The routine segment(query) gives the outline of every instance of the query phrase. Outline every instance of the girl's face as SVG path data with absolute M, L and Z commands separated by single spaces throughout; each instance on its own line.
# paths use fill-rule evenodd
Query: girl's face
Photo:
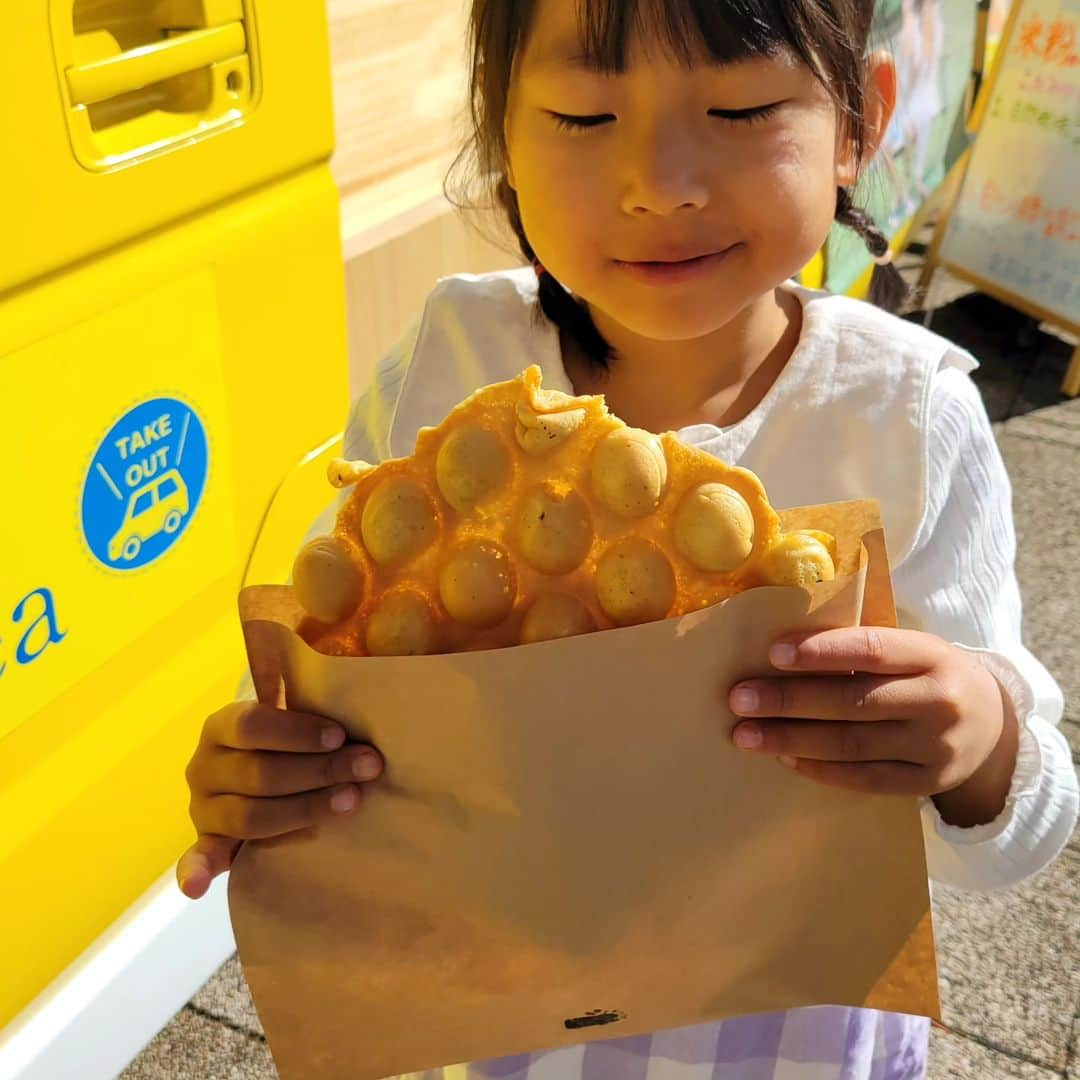
M 538 0 L 529 39 L 515 60 L 506 117 L 509 183 L 517 192 L 523 227 L 541 263 L 594 310 L 644 338 L 673 341 L 701 337 L 722 327 L 747 306 L 799 271 L 818 251 L 834 218 L 837 186 L 854 182 L 854 162 L 838 132 L 836 105 L 812 73 L 787 54 L 717 67 L 706 53 L 695 57 L 690 70 L 656 46 L 647 53 L 638 39 L 630 42 L 625 73 L 613 77 L 586 70 L 568 59 L 579 49 L 575 0 Z M 624 262 L 668 261 L 705 252 L 722 252 L 686 280 L 656 284 L 625 268 Z M 556 115 L 587 119 L 588 126 L 566 128 Z

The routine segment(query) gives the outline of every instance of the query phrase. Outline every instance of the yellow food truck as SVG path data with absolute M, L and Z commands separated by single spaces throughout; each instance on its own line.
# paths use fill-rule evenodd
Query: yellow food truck
M 0 11 L 0 65 L 7 89 L 0 100 L 0 919 L 0 1077 L 113 1076 L 184 1004 L 234 949 L 222 880 L 200 904 L 182 898 L 172 877 L 175 860 L 192 840 L 184 771 L 205 716 L 234 695 L 243 675 L 243 648 L 235 601 L 247 568 L 263 580 L 285 580 L 301 529 L 317 509 L 289 494 L 291 482 L 341 428 L 348 399 L 346 326 L 338 191 L 328 165 L 334 141 L 326 5 L 243 0 L 46 0 L 5 4 Z

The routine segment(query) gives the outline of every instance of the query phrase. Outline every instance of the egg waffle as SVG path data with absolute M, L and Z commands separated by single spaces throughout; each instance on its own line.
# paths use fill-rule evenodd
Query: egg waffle
M 333 533 L 305 544 L 293 566 L 295 597 L 307 613 L 298 632 L 314 649 L 332 655 L 410 655 L 505 647 L 667 618 L 711 605 L 750 588 L 765 585 L 807 585 L 835 577 L 835 539 L 813 529 L 785 533 L 757 475 L 680 442 L 672 431 L 659 435 L 628 426 L 608 411 L 603 396 L 573 396 L 541 387 L 541 370 L 534 364 L 515 379 L 481 388 L 455 407 L 439 425 L 419 430 L 413 455 L 375 465 L 338 459 L 330 465 L 330 483 L 353 488 L 339 512 Z

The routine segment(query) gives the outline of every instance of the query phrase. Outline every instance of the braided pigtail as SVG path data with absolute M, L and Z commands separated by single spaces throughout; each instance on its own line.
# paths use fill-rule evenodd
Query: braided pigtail
M 888 240 L 867 212 L 854 206 L 849 189 L 840 186 L 837 191 L 836 222 L 851 228 L 863 239 L 876 263 L 871 279 L 868 300 L 890 312 L 895 312 L 910 298 L 911 290 L 892 261 Z
M 605 370 L 609 368 L 613 350 L 597 329 L 586 306 L 561 285 L 539 262 L 525 234 L 521 219 L 516 193 L 504 176 L 497 184 L 496 195 L 518 240 L 523 255 L 533 266 L 538 278 L 538 294 L 540 309 L 555 325 L 566 331 L 578 344 L 590 362 Z

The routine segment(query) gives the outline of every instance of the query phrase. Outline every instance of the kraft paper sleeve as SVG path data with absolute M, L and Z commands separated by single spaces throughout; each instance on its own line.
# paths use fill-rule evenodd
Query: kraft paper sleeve
M 285 1078 L 369 1078 L 799 1006 L 853 1005 L 939 1017 L 932 920 L 917 799 L 854 793 L 809 782 L 768 757 L 742 753 L 731 745 L 727 690 L 740 678 L 777 674 L 766 659 L 771 640 L 787 630 L 895 623 L 888 562 L 877 503 L 862 501 L 785 510 L 783 527 L 827 529 L 839 539 L 839 576 L 810 589 L 762 587 L 685 617 L 520 647 L 449 655 L 379 658 L 329 657 L 313 651 L 294 632 L 301 613 L 288 587 L 249 587 L 239 600 L 259 700 L 330 717 L 383 752 L 387 769 L 352 815 L 273 842 L 248 842 L 231 869 L 229 901 L 239 955 L 280 1074 Z

